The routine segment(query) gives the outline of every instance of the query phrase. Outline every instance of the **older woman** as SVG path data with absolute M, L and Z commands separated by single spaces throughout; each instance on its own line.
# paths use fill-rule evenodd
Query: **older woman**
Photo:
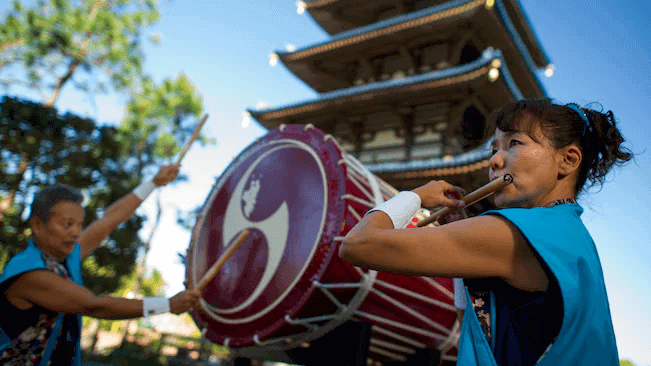
M 166 185 L 178 175 L 178 165 L 163 166 L 152 180 L 144 183 L 106 209 L 104 216 L 83 229 L 84 209 L 81 205 L 83 198 L 79 192 L 67 186 L 59 184 L 47 187 L 37 193 L 31 206 L 30 224 L 32 231 L 32 237 L 27 248 L 11 259 L 0 276 L 0 288 L 4 294 L 0 301 L 0 365 L 81 365 L 80 331 L 82 315 L 107 319 L 127 319 L 169 312 L 179 314 L 186 311 L 199 300 L 199 291 L 184 291 L 169 299 L 152 297 L 141 300 L 134 300 L 105 296 L 97 296 L 83 286 L 81 275 L 81 260 L 92 253 L 106 238 L 114 230 L 131 216 L 147 196 L 158 186 Z
M 611 166 L 629 161 L 633 155 L 621 146 L 623 139 L 617 128 L 612 112 L 602 113 L 573 104 L 557 105 L 548 100 L 524 100 L 505 106 L 494 114 L 495 129 L 489 173 L 490 180 L 509 173 L 514 182 L 495 194 L 495 204 L 502 209 L 434 228 L 402 229 L 420 207 L 448 206 L 461 208 L 464 202 L 451 198 L 463 190 L 443 181 L 433 181 L 410 192 L 404 192 L 372 210 L 346 237 L 340 249 L 340 256 L 353 264 L 379 270 L 429 276 L 460 277 L 465 279 L 467 306 L 462 327 L 458 365 L 619 365 L 618 355 L 601 265 L 593 240 L 580 219 L 583 210 L 575 198 L 589 184 L 602 183 Z

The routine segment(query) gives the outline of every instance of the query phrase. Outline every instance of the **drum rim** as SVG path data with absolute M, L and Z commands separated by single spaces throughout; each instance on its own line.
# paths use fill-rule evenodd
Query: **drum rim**
M 202 207 L 200 217 L 195 226 L 188 251 L 186 274 L 192 287 L 197 280 L 194 268 L 196 268 L 195 253 L 199 234 L 196 229 L 203 226 L 206 215 L 216 196 L 226 181 L 240 165 L 242 161 L 266 147 L 289 143 L 295 146 L 298 141 L 304 145 L 303 150 L 309 152 L 319 166 L 324 182 L 325 199 L 321 225 L 312 250 L 300 273 L 283 294 L 282 298 L 275 301 L 273 306 L 266 306 L 270 309 L 264 315 L 252 320 L 250 324 L 263 320 L 265 316 L 278 310 L 278 306 L 282 304 L 293 291 L 299 291 L 297 287 L 303 280 L 310 282 L 300 288 L 302 295 L 298 303 L 281 310 L 286 313 L 296 314 L 302 308 L 312 295 L 316 288 L 311 282 L 315 279 L 320 279 L 324 274 L 338 247 L 332 240 L 339 232 L 333 232 L 332 228 L 326 228 L 326 217 L 334 212 L 343 221 L 345 205 L 332 197 L 339 197 L 346 187 L 345 166 L 340 166 L 336 163 L 342 158 L 343 151 L 335 144 L 329 144 L 323 139 L 326 135 L 318 129 L 312 129 L 312 134 L 305 134 L 303 125 L 286 126 L 284 130 L 274 129 L 245 148 L 229 165 L 219 177 Z M 203 311 L 195 311 L 194 319 L 204 327 L 211 323 L 224 324 L 222 320 L 214 319 Z M 264 330 L 279 328 L 278 323 L 287 323 L 282 318 L 277 321 L 265 324 Z M 330 175 L 335 175 L 338 181 L 338 192 L 331 192 Z M 314 272 L 309 279 L 304 277 L 306 271 Z M 226 335 L 212 334 L 221 339 L 229 339 Z M 316 147 L 305 141 L 320 141 Z M 297 132 L 301 133 L 302 140 L 297 139 Z M 320 257 L 318 261 L 314 261 L 316 252 Z M 323 155 L 330 155 L 326 163 Z M 250 335 L 243 337 L 230 337 L 251 339 Z M 264 339 L 266 332 L 259 332 Z M 210 328 L 208 333 L 215 333 Z M 324 172 L 322 166 L 327 166 Z

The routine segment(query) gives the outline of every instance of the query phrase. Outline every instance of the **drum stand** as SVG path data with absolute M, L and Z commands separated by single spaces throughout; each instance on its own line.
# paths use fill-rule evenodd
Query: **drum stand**
M 371 324 L 354 320 L 350 320 L 319 338 L 310 342 L 308 347 L 298 347 L 281 352 L 261 349 L 258 355 L 247 351 L 248 358 L 235 356 L 224 363 L 225 366 L 253 366 L 262 365 L 261 361 L 275 361 L 307 366 L 361 366 L 376 365 L 376 363 L 369 363 L 369 349 L 371 337 Z M 439 366 L 441 362 L 441 354 L 439 350 L 428 348 L 418 350 L 404 361 L 391 362 L 381 364 L 385 366 Z

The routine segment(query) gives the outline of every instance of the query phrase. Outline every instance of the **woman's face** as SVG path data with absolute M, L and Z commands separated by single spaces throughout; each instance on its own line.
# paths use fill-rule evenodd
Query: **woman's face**
M 43 222 L 40 218 L 33 218 L 32 230 L 38 246 L 43 252 L 62 262 L 73 250 L 79 238 L 82 228 L 82 224 L 85 216 L 83 207 L 77 203 L 69 201 L 62 201 L 57 203 L 52 207 L 50 217 L 47 223 Z
M 559 155 L 549 139 L 543 134 L 540 128 L 536 127 L 532 132 L 535 140 L 525 132 L 505 132 L 497 128 L 492 145 L 493 155 L 490 160 L 489 178 L 492 180 L 509 173 L 513 178 L 513 183 L 496 193 L 494 197 L 497 207 L 534 207 L 543 206 L 552 201 L 566 197 L 557 197 L 559 194 L 557 185 L 559 176 L 558 166 L 559 162 Z

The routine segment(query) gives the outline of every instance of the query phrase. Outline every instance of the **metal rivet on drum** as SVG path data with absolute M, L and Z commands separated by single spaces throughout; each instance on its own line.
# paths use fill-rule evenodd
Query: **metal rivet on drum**
M 301 343 L 300 347 L 305 348 L 309 348 L 311 346 L 309 342 L 303 342 L 305 343 Z
M 281 124 L 279 127 L 280 132 L 284 132 L 284 130 L 286 126 L 285 124 Z
M 223 346 L 227 348 L 229 347 L 230 339 L 231 338 L 226 337 L 228 338 L 225 338 Z
M 308 131 L 310 129 L 314 128 L 314 125 L 310 123 L 308 124 L 304 127 L 304 131 Z

